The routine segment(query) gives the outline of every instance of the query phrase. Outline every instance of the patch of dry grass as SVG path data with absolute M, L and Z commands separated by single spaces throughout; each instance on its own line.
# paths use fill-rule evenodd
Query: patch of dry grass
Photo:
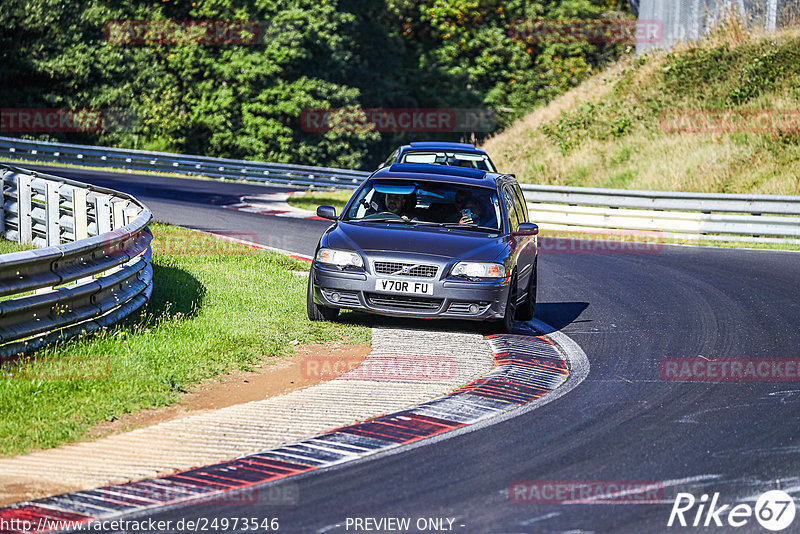
M 498 135 L 489 139 L 483 146 L 503 172 L 515 173 L 521 182 L 633 189 L 800 195 L 800 132 L 784 126 L 764 133 L 743 131 L 692 133 L 662 127 L 662 118 L 666 112 L 707 112 L 760 110 L 795 111 L 795 127 L 800 121 L 800 28 L 764 37 L 747 36 L 740 27 L 731 22 L 700 43 L 687 44 L 671 52 L 624 59 L 541 108 L 534 111 Z

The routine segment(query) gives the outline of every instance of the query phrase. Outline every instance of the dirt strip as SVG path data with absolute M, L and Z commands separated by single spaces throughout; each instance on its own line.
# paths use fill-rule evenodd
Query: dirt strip
M 267 362 L 254 372 L 238 371 L 202 383 L 175 404 L 157 409 L 148 409 L 124 415 L 118 419 L 101 423 L 91 430 L 86 441 L 121 433 L 236 405 L 277 396 L 316 385 L 341 375 L 346 369 L 332 369 L 332 373 L 310 376 L 302 367 L 307 360 L 321 357 L 340 359 L 349 362 L 361 363 L 371 350 L 370 345 L 333 344 L 329 345 L 310 344 L 297 347 L 293 356 Z M 1 474 L 0 479 L 0 506 L 80 489 L 75 484 L 58 480 L 54 477 L 33 477 Z M 8 460 L 0 460 L 0 464 Z
M 164 475 L 269 449 L 375 416 L 405 408 L 447 393 L 491 370 L 493 361 L 489 345 L 480 335 L 472 333 L 374 328 L 372 351 L 357 368 L 354 363 L 355 354 L 342 352 L 297 356 L 300 374 L 279 367 L 263 382 L 239 374 L 233 375 L 227 384 L 211 383 L 188 397 L 178 406 L 149 414 L 134 414 L 96 429 L 97 434 L 106 434 L 144 425 L 148 426 L 90 441 L 0 460 L 0 505 L 76 490 Z M 349 370 L 343 376 L 308 387 L 301 379 L 318 380 Z M 274 396 L 249 401 L 262 387 L 264 396 L 271 391 Z M 286 378 L 300 387 L 280 395 L 287 387 Z M 308 367 L 308 357 L 317 359 L 316 366 Z M 259 386 L 245 386 L 251 379 Z

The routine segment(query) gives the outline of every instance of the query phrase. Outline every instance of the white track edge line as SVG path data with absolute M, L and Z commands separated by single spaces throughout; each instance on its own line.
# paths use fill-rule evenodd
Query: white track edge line
M 239 492 L 250 491 L 254 488 L 291 484 L 309 477 L 341 469 L 344 466 L 356 466 L 369 461 L 388 457 L 457 437 L 501 423 L 539 408 L 567 394 L 583 382 L 590 372 L 590 363 L 585 353 L 576 342 L 566 335 L 540 320 L 534 318 L 526 322 L 555 342 L 562 351 L 569 366 L 570 372 L 564 383 L 544 396 L 525 404 L 479 421 L 410 443 L 396 445 L 374 452 L 367 452 L 357 458 L 345 460 L 273 481 L 266 482 L 243 488 L 210 493 L 203 498 L 209 498 L 218 493 L 235 495 Z M 182 508 L 186 503 L 176 503 L 163 506 L 155 506 L 114 515 L 107 520 L 125 516 L 136 518 L 153 511 L 166 512 Z

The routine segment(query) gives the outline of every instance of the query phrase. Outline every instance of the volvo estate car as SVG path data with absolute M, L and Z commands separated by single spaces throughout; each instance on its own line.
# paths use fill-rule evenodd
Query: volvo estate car
M 311 320 L 334 320 L 342 309 L 394 316 L 496 321 L 502 330 L 509 331 L 514 319 L 529 320 L 534 312 L 537 283 L 537 242 L 538 226 L 530 222 L 521 189 L 513 177 L 476 169 L 429 164 L 398 163 L 374 172 L 352 196 L 339 217 L 332 206 L 319 206 L 316 215 L 335 221 L 321 236 L 311 267 L 307 297 L 307 314 Z
M 395 150 L 378 168 L 383 168 L 398 163 L 420 163 L 457 166 L 482 170 L 489 172 L 497 172 L 496 168 L 486 152 L 472 144 L 464 143 L 440 142 L 414 142 L 404 145 Z

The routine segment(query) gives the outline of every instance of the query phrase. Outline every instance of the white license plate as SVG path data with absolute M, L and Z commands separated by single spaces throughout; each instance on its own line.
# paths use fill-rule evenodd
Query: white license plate
M 433 295 L 433 284 L 429 283 L 410 280 L 402 280 L 382 279 L 380 278 L 376 280 L 375 290 L 380 291 L 396 293 L 418 294 L 423 295 Z

